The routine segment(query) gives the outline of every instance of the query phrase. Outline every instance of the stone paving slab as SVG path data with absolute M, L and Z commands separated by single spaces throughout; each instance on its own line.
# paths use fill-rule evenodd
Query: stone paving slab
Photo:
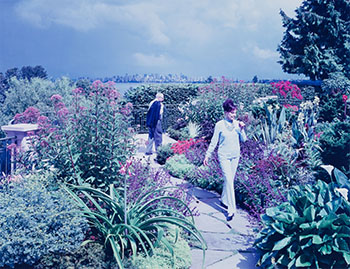
M 244 269 L 253 269 L 257 268 L 256 265 L 258 261 L 258 256 L 254 253 L 250 253 L 240 252 L 226 259 L 219 261 L 218 261 L 213 264 L 206 267 L 206 269 L 235 269 L 239 268 Z
M 227 251 L 220 251 L 206 250 L 205 255 L 204 268 L 208 268 L 208 266 L 210 266 L 214 265 L 213 262 L 222 261 L 228 259 L 237 254 L 237 252 Z M 191 269 L 202 269 L 203 258 L 203 254 L 202 250 L 198 249 L 193 249 L 191 250 L 192 256 L 192 264 Z M 225 269 L 223 268 L 222 268 L 220 269 Z

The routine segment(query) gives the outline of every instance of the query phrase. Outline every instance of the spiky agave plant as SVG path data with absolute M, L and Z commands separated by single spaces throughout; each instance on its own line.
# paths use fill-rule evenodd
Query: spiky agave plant
M 92 226 L 97 229 L 105 240 L 105 245 L 109 245 L 113 251 L 113 255 L 119 267 L 123 269 L 123 259 L 128 254 L 136 255 L 138 251 L 143 251 L 147 256 L 151 255 L 159 244 L 164 244 L 173 256 L 174 253 L 172 245 L 164 236 L 167 229 L 172 225 L 177 226 L 195 237 L 201 245 L 203 250 L 203 262 L 205 257 L 205 250 L 207 247 L 204 239 L 199 230 L 195 227 L 194 220 L 189 207 L 179 199 L 163 193 L 174 187 L 166 187 L 153 190 L 148 192 L 126 208 L 124 204 L 123 198 L 120 194 L 124 189 L 117 189 L 111 184 L 109 190 L 109 194 L 95 188 L 84 186 L 69 186 L 64 188 L 72 197 L 80 207 Z M 165 204 L 170 200 L 175 201 L 187 209 L 190 216 L 188 217 Z

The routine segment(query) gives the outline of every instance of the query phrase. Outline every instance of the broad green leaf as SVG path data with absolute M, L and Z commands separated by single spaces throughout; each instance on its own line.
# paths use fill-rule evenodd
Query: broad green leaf
M 274 248 L 272 249 L 273 251 L 280 250 L 287 246 L 292 240 L 292 237 L 287 237 L 275 243 Z
M 309 207 L 304 210 L 304 215 L 309 222 L 310 220 L 310 222 L 314 220 L 315 218 L 316 209 L 315 209 L 314 205 L 310 205 Z
M 331 254 L 332 252 L 332 246 L 329 244 L 324 244 L 320 249 L 321 254 L 326 255 Z
M 323 243 L 322 238 L 318 235 L 313 235 L 312 239 L 312 243 L 318 245 Z
M 296 260 L 295 266 L 298 267 L 307 267 L 312 265 L 310 260 L 311 260 L 312 257 L 311 257 L 307 255 L 303 254 L 299 256 Z
M 350 253 L 343 252 L 343 256 L 345 261 L 346 261 L 347 265 L 350 266 Z

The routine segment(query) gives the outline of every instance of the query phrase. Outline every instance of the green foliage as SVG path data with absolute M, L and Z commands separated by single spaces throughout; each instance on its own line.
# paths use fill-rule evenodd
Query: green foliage
M 169 104 L 170 105 L 175 105 L 185 103 L 190 100 L 190 98 L 197 95 L 199 86 L 195 84 L 163 84 L 157 85 L 142 85 L 139 87 L 133 89 L 129 89 L 124 95 L 127 101 L 132 103 L 134 106 L 138 106 L 147 105 L 153 100 L 154 100 L 157 92 L 160 92 L 164 94 L 164 101 L 165 105 Z
M 32 265 L 44 256 L 50 253 L 64 253 L 76 250 L 83 241 L 87 226 L 86 220 L 76 213 L 78 209 L 62 190 L 48 191 L 43 183 L 47 180 L 44 176 L 37 174 L 22 179 L 22 181 L 0 186 L 0 267 L 7 265 L 13 267 L 17 264 L 25 264 Z
M 12 120 L 17 113 L 22 113 L 29 107 L 33 106 L 45 113 L 53 112 L 50 100 L 50 97 L 54 94 L 58 94 L 63 97 L 63 101 L 67 101 L 71 100 L 70 94 L 73 88 L 72 82 L 67 78 L 62 78 L 53 82 L 52 81 L 40 78 L 33 78 L 29 81 L 25 79 L 18 79 L 14 77 L 9 80 L 9 88 L 5 91 L 6 97 L 0 112 L 0 125 L 7 125 L 11 119 Z
M 64 269 L 69 268 L 90 269 L 92 268 L 107 269 L 111 268 L 113 263 L 109 258 L 104 251 L 104 245 L 97 242 L 91 242 L 69 253 L 51 253 L 41 258 L 39 262 L 35 264 L 34 269 Z
M 180 178 L 184 178 L 189 171 L 195 167 L 194 165 L 190 163 L 188 159 L 186 158 L 184 154 L 177 154 L 167 160 L 165 165 L 165 169 L 169 171 L 169 172 L 172 176 Z
M 158 148 L 156 160 L 159 164 L 164 165 L 169 157 L 173 156 L 174 154 L 173 150 L 171 148 L 172 144 L 168 143 L 170 144 L 167 144 L 163 145 Z
M 174 258 L 174 249 L 172 245 L 164 235 L 171 225 L 174 225 L 193 235 L 201 244 L 203 249 L 203 259 L 206 246 L 204 239 L 194 225 L 193 217 L 190 210 L 186 204 L 177 198 L 165 195 L 156 195 L 171 187 L 154 190 L 148 192 L 133 203 L 128 205 L 125 199 L 127 194 L 124 188 L 124 198 L 120 196 L 120 191 L 111 184 L 109 194 L 103 192 L 97 189 L 81 186 L 73 186 L 71 187 L 82 195 L 78 195 L 68 188 L 65 188 L 81 208 L 83 213 L 90 221 L 93 226 L 99 233 L 106 245 L 112 250 L 114 258 L 120 268 L 123 268 L 123 258 L 129 254 L 135 257 L 139 251 L 143 251 L 147 256 L 151 255 L 160 244 L 164 244 Z M 186 217 L 181 213 L 158 202 L 173 200 L 177 202 L 182 207 L 186 207 L 190 217 Z
M 338 168 L 344 172 L 348 176 L 350 176 L 350 165 L 349 161 L 350 157 L 350 122 L 348 121 L 340 122 L 342 121 L 335 121 L 331 123 L 325 123 L 319 126 L 318 129 L 322 134 L 320 137 L 320 144 L 322 149 L 321 153 L 321 157 L 324 164 L 329 164 L 334 166 Z
M 192 100 L 185 108 L 184 113 L 189 120 L 201 127 L 199 135 L 209 138 L 212 136 L 215 123 L 223 117 L 223 112 L 222 103 L 228 98 L 232 98 L 237 106 L 239 114 L 249 111 L 254 99 L 261 96 L 266 96 L 267 92 L 272 92 L 271 85 L 261 84 L 239 83 L 234 83 L 224 79 L 222 83 L 212 83 L 200 89 L 199 95 Z
M 348 0 L 331 1 L 315 0 L 304 0 L 299 8 L 296 9 L 296 18 L 290 18 L 281 10 L 282 21 L 283 25 L 286 29 L 283 39 L 278 48 L 281 60 L 279 62 L 285 72 L 296 74 L 303 74 L 309 77 L 313 80 L 318 79 L 326 79 L 333 72 L 343 72 L 346 77 L 350 78 L 350 67 L 348 63 L 350 56 L 350 41 L 349 43 L 350 30 L 348 23 L 350 20 L 350 4 Z
M 129 128 L 129 115 L 131 108 L 127 105 L 122 107 L 119 92 L 116 91 L 113 83 L 104 83 L 97 81 L 92 84 L 90 95 L 84 95 L 78 87 L 75 91 L 72 105 L 67 107 L 60 99 L 60 95 L 52 95 L 51 100 L 51 106 L 55 113 L 50 118 L 38 117 L 40 131 L 31 139 L 32 146 L 19 161 L 26 167 L 30 168 L 34 165 L 39 168 L 47 169 L 56 168 L 58 181 L 66 182 L 75 184 L 84 182 L 101 189 L 107 190 L 110 183 L 118 183 L 121 177 L 119 173 L 120 163 L 133 153 L 133 147 L 132 142 L 133 130 Z
M 176 140 L 186 140 L 190 138 L 189 132 L 187 127 L 182 128 L 177 130 L 171 127 L 170 126 L 167 130 L 167 134 L 170 135 L 168 136 Z
M 186 173 L 186 175 L 185 179 L 192 184 L 201 188 L 208 190 L 213 190 L 217 192 L 217 193 L 221 193 L 222 191 L 224 179 L 223 176 L 218 173 L 218 167 L 212 162 L 210 162 L 209 166 L 205 166 L 193 167 L 190 171 Z
M 261 251 L 261 255 L 258 265 L 264 268 L 297 268 L 301 267 L 316 268 L 348 268 L 350 265 L 350 203 L 338 193 L 334 191 L 332 185 L 328 185 L 324 182 L 319 180 L 316 185 L 295 186 L 289 193 L 288 201 L 278 206 L 266 209 L 266 214 L 262 216 L 264 227 L 260 232 L 255 243 L 256 247 Z
M 350 89 L 350 78 L 347 78 L 343 73 L 339 72 L 334 72 L 336 73 L 330 73 L 328 78 L 324 80 L 323 81 L 321 87 L 323 92 L 327 95 L 338 93 L 345 94 L 349 93 Z
M 172 243 L 174 250 L 174 256 L 175 260 L 173 262 L 173 258 L 165 246 L 161 245 L 160 247 L 156 248 L 152 256 L 142 255 L 137 255 L 132 261 L 131 266 L 127 266 L 127 268 L 132 269 L 144 269 L 163 268 L 186 269 L 191 267 L 191 255 L 190 248 L 187 242 L 179 234 L 177 238 L 174 236 L 176 235 L 174 231 L 171 231 L 165 236 L 168 241 Z

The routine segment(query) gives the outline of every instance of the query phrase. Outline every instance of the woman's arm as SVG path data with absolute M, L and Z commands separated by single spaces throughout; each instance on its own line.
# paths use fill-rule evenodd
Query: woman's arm
M 208 163 L 209 159 L 217 144 L 219 139 L 220 130 L 219 125 L 217 122 L 214 129 L 214 133 L 208 148 L 206 153 L 205 158 L 203 162 L 204 165 L 208 165 Z

